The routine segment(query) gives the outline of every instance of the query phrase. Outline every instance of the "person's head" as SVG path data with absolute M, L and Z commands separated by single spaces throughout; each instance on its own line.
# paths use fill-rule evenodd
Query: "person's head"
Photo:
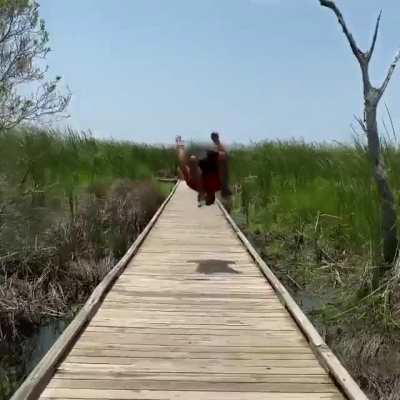
M 207 206 L 209 206 L 213 204 L 214 204 L 215 200 L 215 193 L 213 192 L 207 192 L 205 195 L 205 202 Z
M 200 159 L 198 163 L 203 175 L 207 175 L 218 171 L 218 152 L 212 150 L 208 150 L 205 157 L 201 159 Z

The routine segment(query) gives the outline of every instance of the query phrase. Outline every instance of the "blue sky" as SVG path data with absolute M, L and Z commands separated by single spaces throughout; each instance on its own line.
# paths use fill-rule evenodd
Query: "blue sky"
M 95 136 L 153 143 L 169 143 L 177 133 L 195 140 L 206 140 L 211 130 L 218 130 L 228 142 L 246 143 L 266 139 L 303 138 L 308 141 L 350 141 L 353 114 L 361 114 L 362 106 L 361 78 L 358 66 L 332 13 L 319 5 L 319 0 L 100 0 L 66 1 L 40 0 L 42 17 L 46 20 L 52 51 L 48 57 L 49 77 L 60 74 L 73 93 L 69 111 L 71 117 L 62 123 L 77 129 L 91 129 Z M 382 27 L 371 69 L 373 79 L 382 80 L 395 52 L 400 45 L 400 4 L 398 0 L 337 1 L 361 47 L 368 47 L 378 10 L 383 9 Z M 400 68 L 387 91 L 384 99 L 390 107 L 395 121 L 400 121 Z

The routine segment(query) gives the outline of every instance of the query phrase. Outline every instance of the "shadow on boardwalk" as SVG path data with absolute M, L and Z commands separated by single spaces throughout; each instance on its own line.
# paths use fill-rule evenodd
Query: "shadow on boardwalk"
M 226 260 L 209 259 L 205 260 L 202 260 L 191 260 L 187 262 L 189 262 L 198 264 L 196 272 L 204 274 L 226 273 L 229 274 L 240 274 L 241 272 L 236 270 L 228 265 L 236 263 L 234 261 Z

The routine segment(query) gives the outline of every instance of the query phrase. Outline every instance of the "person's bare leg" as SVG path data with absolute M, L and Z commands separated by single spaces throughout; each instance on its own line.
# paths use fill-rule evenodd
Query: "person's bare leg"
M 181 175 L 185 175 L 182 171 L 187 168 L 188 160 L 188 156 L 183 142 L 181 136 L 176 136 L 176 145 L 177 153 Z
M 201 206 L 205 196 L 202 179 L 202 173 L 200 168 L 198 164 L 198 160 L 196 156 L 192 155 L 189 158 L 188 167 L 189 165 L 189 171 L 191 178 L 194 182 L 196 186 L 198 189 L 198 202 L 199 207 Z
M 233 195 L 229 187 L 229 182 L 228 159 L 228 154 L 226 149 L 224 145 L 220 142 L 219 135 L 216 131 L 211 134 L 211 138 L 216 147 L 219 154 L 218 161 L 218 166 L 219 174 L 222 186 L 221 191 L 221 196 L 226 197 Z
M 203 200 L 204 196 L 202 186 L 202 182 L 201 171 L 198 165 L 197 157 L 193 155 L 189 157 L 188 153 L 186 151 L 185 146 L 182 140 L 181 136 L 176 136 L 176 146 L 180 169 L 180 175 L 183 176 L 183 180 L 189 174 L 190 178 L 198 189 L 198 198 L 199 204 Z

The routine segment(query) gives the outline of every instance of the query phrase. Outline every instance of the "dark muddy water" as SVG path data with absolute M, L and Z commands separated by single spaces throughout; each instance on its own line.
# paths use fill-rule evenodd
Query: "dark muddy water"
M 22 344 L 24 359 L 22 361 L 24 365 L 26 375 L 30 373 L 37 364 L 51 347 L 70 322 L 70 319 L 66 320 L 60 319 L 54 319 L 49 321 L 39 329 L 36 333 Z
M 0 350 L 0 400 L 8 400 L 19 386 L 22 381 L 27 377 L 55 342 L 68 325 L 72 318 L 61 319 L 51 319 L 35 331 L 31 336 L 20 343 L 5 347 Z

